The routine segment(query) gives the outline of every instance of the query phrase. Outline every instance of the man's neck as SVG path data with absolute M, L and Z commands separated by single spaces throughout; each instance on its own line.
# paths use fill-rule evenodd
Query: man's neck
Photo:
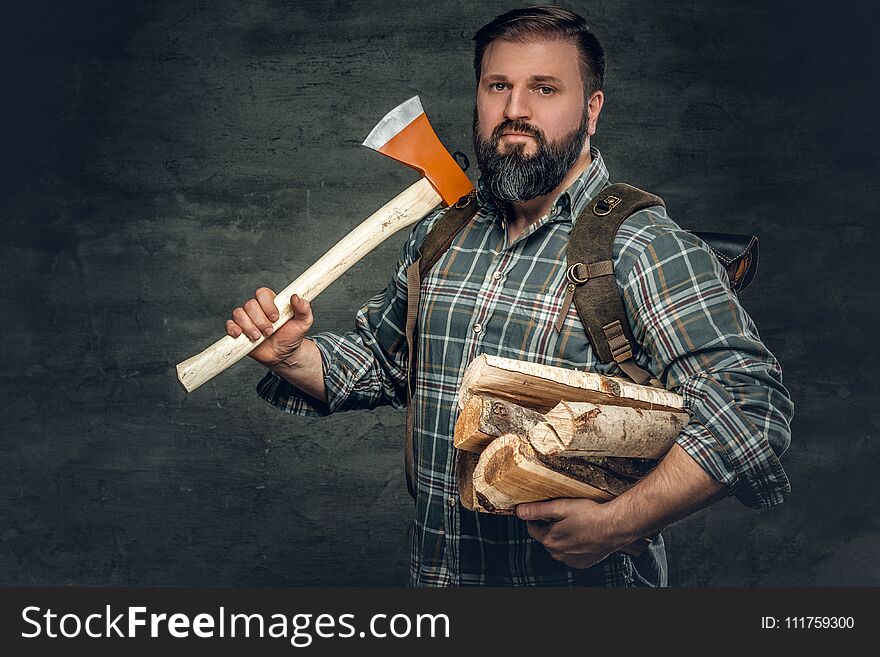
M 506 204 L 505 211 L 507 219 L 509 242 L 512 242 L 531 225 L 537 222 L 549 212 L 556 198 L 566 189 L 589 167 L 593 160 L 587 143 L 582 154 L 570 169 L 559 185 L 546 194 L 527 201 L 519 201 Z

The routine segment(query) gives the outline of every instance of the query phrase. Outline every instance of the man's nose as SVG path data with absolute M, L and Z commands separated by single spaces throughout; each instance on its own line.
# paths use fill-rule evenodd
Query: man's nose
M 531 116 L 530 104 L 528 101 L 527 90 L 512 89 L 508 96 L 504 110 L 505 118 L 509 120 L 524 119 L 529 119 Z

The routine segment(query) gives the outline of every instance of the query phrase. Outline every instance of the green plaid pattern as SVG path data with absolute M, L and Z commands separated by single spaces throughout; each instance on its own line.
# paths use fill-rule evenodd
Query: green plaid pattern
M 554 585 L 625 586 L 666 583 L 665 554 L 661 537 L 638 560 L 617 552 L 590 569 L 576 570 L 554 561 L 517 518 L 472 513 L 458 503 L 452 436 L 457 414 L 457 392 L 465 367 L 481 353 L 621 376 L 617 365 L 598 363 L 573 304 L 559 332 L 553 327 L 565 294 L 566 249 L 573 220 L 610 179 L 600 153 L 593 148 L 593 163 L 556 201 L 551 212 L 508 245 L 504 215 L 478 184 L 479 212 L 423 280 L 414 402 L 415 512 L 412 536 L 411 584 L 416 585 Z M 781 381 L 781 369 L 729 287 L 726 273 L 702 241 L 679 228 L 659 205 L 636 213 L 622 224 L 614 244 L 615 274 L 639 347 L 635 362 L 655 375 L 666 387 L 682 394 L 692 418 L 677 441 L 706 471 L 749 507 L 766 507 L 781 503 L 790 489 L 778 457 L 789 446 L 792 403 Z M 406 407 L 406 271 L 426 234 L 442 213 L 440 209 L 415 226 L 387 288 L 369 300 L 356 316 L 354 331 L 342 335 L 323 333 L 313 336 L 323 359 L 328 402 L 320 405 L 270 372 L 258 385 L 259 395 L 282 410 L 304 416 L 389 405 Z

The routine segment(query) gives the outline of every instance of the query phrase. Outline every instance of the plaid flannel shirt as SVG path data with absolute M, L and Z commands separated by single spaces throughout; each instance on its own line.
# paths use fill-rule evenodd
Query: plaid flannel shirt
M 453 428 L 457 417 L 457 391 L 466 366 L 481 353 L 622 376 L 616 364 L 598 363 L 573 304 L 559 332 L 553 327 L 565 295 L 566 248 L 574 218 L 608 182 L 609 174 L 597 149 L 590 166 L 556 201 L 551 211 L 509 244 L 504 218 L 480 182 L 478 189 L 479 212 L 423 280 L 414 402 L 415 516 L 412 529 L 411 585 L 579 585 L 622 586 L 666 583 L 665 552 L 661 536 L 637 559 L 617 552 L 589 569 L 575 570 L 553 560 L 517 518 L 473 513 L 459 505 L 454 470 Z M 758 337 L 755 326 L 730 289 L 726 273 L 703 242 L 677 226 L 660 206 L 638 211 L 622 224 L 612 248 L 615 274 L 639 348 L 635 361 L 683 397 L 691 418 L 676 442 L 706 471 L 749 507 L 768 507 L 782 502 L 790 487 L 777 457 L 789 446 L 792 404 L 782 383 L 779 364 Z M 406 270 L 427 233 L 441 214 L 441 209 L 415 225 L 389 284 L 357 313 L 354 331 L 345 334 L 321 333 L 312 337 L 322 356 L 328 402 L 320 405 L 271 372 L 258 385 L 259 395 L 281 410 L 306 416 L 388 405 L 405 408 L 407 348 L 404 332 L 407 305 Z

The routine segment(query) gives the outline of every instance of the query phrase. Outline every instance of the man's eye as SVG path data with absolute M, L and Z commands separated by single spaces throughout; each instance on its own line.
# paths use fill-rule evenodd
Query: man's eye
M 554 93 L 556 91 L 552 87 L 544 86 L 538 88 L 538 92 L 542 95 L 550 95 Z
M 504 83 L 493 83 L 490 88 L 494 91 L 503 91 L 506 89 L 507 85 Z

